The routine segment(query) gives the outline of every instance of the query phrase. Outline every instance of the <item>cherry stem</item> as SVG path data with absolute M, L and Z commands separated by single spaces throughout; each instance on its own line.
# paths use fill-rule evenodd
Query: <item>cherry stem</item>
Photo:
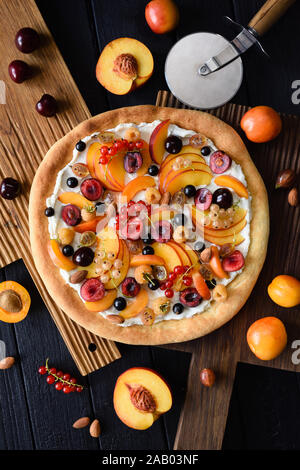
M 59 377 L 55 374 L 50 371 L 48 364 L 49 358 L 46 359 L 46 364 L 45 366 L 47 370 L 48 374 L 54 376 L 56 380 L 56 382 L 59 381 L 70 386 L 74 386 L 82 389 L 85 388 L 81 385 L 76 383 L 75 384 L 65 380 L 63 378 Z

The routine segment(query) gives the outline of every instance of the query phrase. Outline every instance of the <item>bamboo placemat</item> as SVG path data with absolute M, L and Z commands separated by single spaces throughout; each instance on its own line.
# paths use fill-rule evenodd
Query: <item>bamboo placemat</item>
M 69 350 L 81 374 L 85 375 L 106 365 L 119 358 L 120 354 L 114 342 L 96 336 L 76 324 L 58 308 L 48 293 L 43 282 L 36 270 L 30 249 L 28 219 L 28 205 L 30 188 L 35 173 L 47 150 L 59 139 L 76 126 L 80 122 L 90 117 L 90 113 L 45 24 L 34 1 L 30 0 L 25 1 L 17 0 L 11 2 L 0 0 L 1 12 L 0 24 L 1 90 L 2 103 L 5 88 L 6 104 L 0 104 L 0 178 L 11 176 L 19 180 L 22 184 L 23 190 L 22 195 L 13 201 L 0 200 L 0 262 L 2 266 L 22 258 Z M 15 59 L 24 59 L 24 55 L 17 50 L 14 43 L 15 33 L 25 25 L 36 29 L 42 38 L 42 46 L 33 53 L 26 55 L 25 61 L 37 71 L 31 79 L 21 84 L 12 83 L 7 71 L 8 64 Z M 60 111 L 55 117 L 47 119 L 39 115 L 35 110 L 35 104 L 44 93 L 49 93 L 59 100 Z M 94 352 L 89 350 L 90 343 L 97 347 Z

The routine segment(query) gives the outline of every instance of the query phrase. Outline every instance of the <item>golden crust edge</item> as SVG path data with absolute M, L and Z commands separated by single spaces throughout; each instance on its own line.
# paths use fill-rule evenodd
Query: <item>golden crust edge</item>
M 269 215 L 267 193 L 261 177 L 250 157 L 246 148 L 238 134 L 228 125 L 214 116 L 203 112 L 143 105 L 109 111 L 84 121 L 56 143 L 48 151 L 35 176 L 30 193 L 29 214 L 30 236 L 32 251 L 36 266 L 50 294 L 59 306 L 71 319 L 92 332 L 108 339 L 131 344 L 153 345 L 187 341 L 207 334 L 222 326 L 236 315 L 250 295 L 265 260 L 269 230 Z M 100 315 L 86 310 L 76 292 L 66 284 L 62 284 L 62 279 L 58 270 L 50 261 L 44 240 L 48 238 L 48 221 L 44 214 L 44 201 L 53 191 L 57 172 L 70 161 L 75 143 L 81 138 L 98 131 L 113 127 L 122 122 L 151 122 L 156 119 L 169 119 L 181 127 L 201 132 L 211 138 L 217 147 L 229 152 L 235 161 L 241 164 L 245 174 L 252 199 L 251 242 L 243 271 L 228 287 L 229 297 L 227 301 L 222 303 L 213 302 L 207 310 L 190 318 L 163 321 L 150 327 L 136 325 L 128 327 L 121 327 L 110 323 Z

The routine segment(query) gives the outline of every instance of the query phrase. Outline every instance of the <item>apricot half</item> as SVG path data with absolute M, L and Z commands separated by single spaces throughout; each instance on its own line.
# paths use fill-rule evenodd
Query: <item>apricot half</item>
M 129 427 L 140 430 L 148 429 L 160 415 L 169 411 L 172 406 L 172 395 L 169 387 L 161 376 L 151 369 L 137 367 L 129 369 L 122 374 L 118 379 L 115 386 L 113 399 L 115 412 L 121 421 Z
M 30 307 L 31 301 L 30 296 L 28 292 L 23 286 L 18 283 L 14 281 L 5 281 L 0 284 L 0 320 L 7 323 L 16 323 L 22 321 L 27 315 Z
M 96 68 L 96 76 L 98 81 L 110 92 L 119 95 L 123 95 L 144 84 L 152 75 L 154 64 L 152 55 L 149 49 L 142 43 L 134 38 L 117 38 L 106 45 L 99 58 Z

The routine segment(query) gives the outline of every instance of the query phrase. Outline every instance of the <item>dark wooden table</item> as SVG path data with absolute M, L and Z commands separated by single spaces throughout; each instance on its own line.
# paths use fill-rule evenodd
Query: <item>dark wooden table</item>
M 123 355 L 122 359 L 82 380 L 89 388 L 81 395 L 66 396 L 50 388 L 35 372 L 48 356 L 52 363 L 78 377 L 75 366 L 50 316 L 44 306 L 23 264 L 21 260 L 0 271 L 0 280 L 16 279 L 30 290 L 33 302 L 30 318 L 16 326 L 0 323 L 0 339 L 6 343 L 8 354 L 18 358 L 17 365 L 8 373 L 0 376 L 0 450 L 36 449 L 40 450 L 53 449 L 172 449 L 180 408 L 183 401 L 190 356 L 184 353 L 165 350 L 159 348 L 119 346 Z M 224 14 L 245 25 L 264 1 L 250 0 L 176 0 L 180 9 L 181 21 L 177 31 L 160 37 L 151 32 L 144 19 L 145 0 L 54 0 L 50 1 L 36 0 L 41 12 L 92 114 L 96 114 L 108 109 L 129 105 L 154 103 L 158 89 L 166 89 L 163 66 L 166 54 L 174 42 L 184 35 L 201 30 L 220 33 L 230 39 L 234 35 L 222 18 Z M 223 447 L 239 449 L 300 449 L 300 437 L 297 428 L 300 416 L 299 390 L 300 386 L 299 374 L 240 364 L 238 368 Z M 289 12 L 262 41 L 271 57 L 269 61 L 253 48 L 244 58 L 245 74 L 242 86 L 233 101 L 240 104 L 250 105 L 267 104 L 282 112 L 300 114 L 300 107 L 292 102 L 292 83 L 300 78 L 300 37 L 298 33 L 300 5 L 298 1 Z M 149 431 L 138 433 L 122 425 L 113 412 L 111 400 L 113 387 L 118 374 L 132 365 L 144 365 L 160 371 L 169 381 L 173 389 L 176 406 L 165 418 L 158 420 Z M 155 73 L 147 84 L 130 95 L 121 97 L 109 94 L 96 81 L 94 70 L 100 52 L 107 42 L 122 35 L 139 39 L 149 46 L 155 58 Z M 71 423 L 83 415 L 97 416 L 101 421 L 103 432 L 99 440 L 91 439 L 86 432 L 73 431 Z

